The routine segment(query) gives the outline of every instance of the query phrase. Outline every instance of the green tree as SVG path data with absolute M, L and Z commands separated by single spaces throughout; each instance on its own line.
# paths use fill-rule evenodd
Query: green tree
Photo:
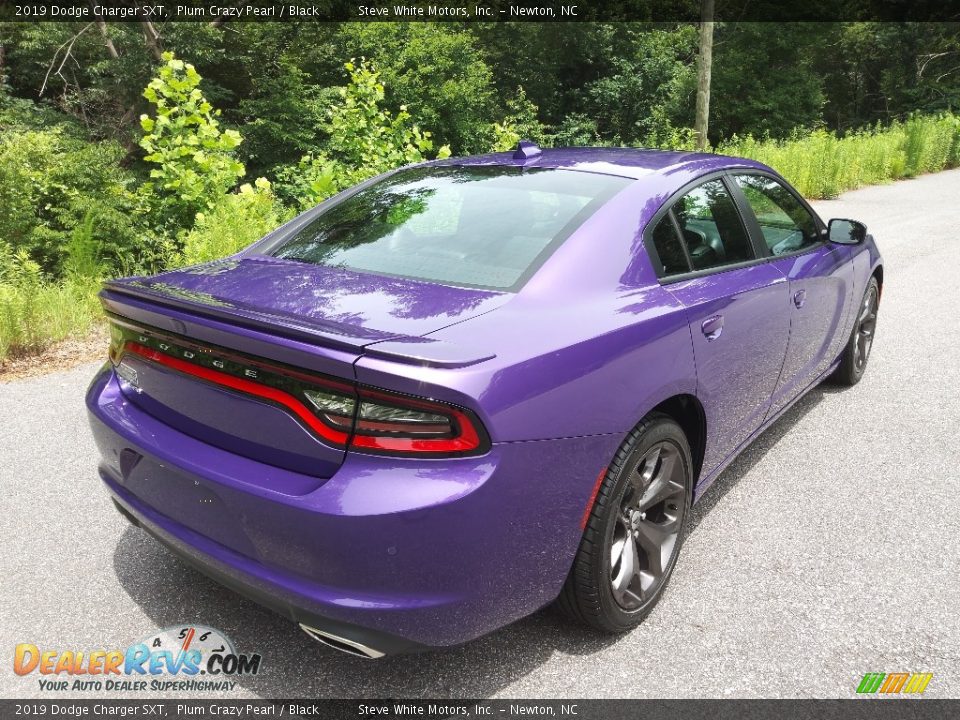
M 375 175 L 400 166 L 425 160 L 432 155 L 434 146 L 430 132 L 421 130 L 403 105 L 395 115 L 383 107 L 385 88 L 372 64 L 362 58 L 358 65 L 351 61 L 344 65 L 350 76 L 350 83 L 338 91 L 339 101 L 329 108 L 329 120 L 325 127 L 328 137 L 325 151 L 305 156 L 298 165 L 280 173 L 280 191 L 306 205 L 312 205 L 343 189 Z M 435 156 L 441 158 L 450 156 L 450 147 L 444 146 L 437 150 Z
M 204 78 L 204 88 L 211 84 L 223 91 L 223 98 L 210 100 L 223 110 L 223 118 L 233 126 L 242 128 L 244 140 L 238 151 L 251 176 L 266 174 L 272 176 L 276 168 L 294 163 L 302 156 L 317 151 L 324 143 L 328 108 L 335 99 L 335 88 L 342 83 L 342 61 L 352 55 L 342 53 L 332 45 L 331 39 L 338 32 L 338 26 L 329 24 L 287 22 L 283 23 L 245 23 L 221 28 L 220 50 L 222 60 L 196 65 Z
M 494 91 L 492 74 L 473 35 L 454 24 L 413 22 L 409 23 L 348 23 L 343 25 L 335 41 L 340 48 L 338 57 L 366 56 L 375 63 L 383 83 L 390 89 L 386 105 L 398 112 L 403 105 L 414 113 L 421 124 L 431 129 L 440 144 L 448 144 L 459 154 L 487 151 L 490 143 L 489 125 L 495 113 Z
M 500 122 L 494 123 L 492 127 L 494 135 L 493 150 L 504 151 L 515 148 L 521 139 L 528 139 L 543 145 L 548 139 L 546 129 L 538 119 L 538 108 L 527 97 L 523 87 L 518 87 L 515 95 L 506 101 L 506 105 L 508 113 Z
M 244 165 L 235 158 L 235 150 L 243 139 L 235 129 L 222 130 L 216 118 L 219 114 L 205 98 L 199 87 L 201 77 L 193 65 L 176 58 L 173 53 L 167 52 L 157 77 L 150 82 L 143 94 L 154 107 L 155 117 L 143 114 L 140 121 L 145 134 L 138 143 L 146 152 L 144 160 L 155 165 L 150 171 L 151 180 L 141 186 L 141 194 L 150 206 L 157 194 L 161 200 L 151 210 L 161 226 L 190 227 L 196 213 L 211 206 L 245 174 Z
M 324 144 L 328 109 L 336 96 L 336 88 L 319 86 L 288 57 L 280 57 L 276 64 L 268 66 L 260 75 L 251 78 L 249 93 L 230 114 L 243 128 L 244 142 L 240 150 L 250 173 L 272 173 L 276 167 L 294 162 L 301 156 L 315 151 Z
M 735 134 L 768 135 L 775 138 L 787 138 L 795 128 L 812 128 L 821 123 L 825 98 L 822 77 L 812 70 L 816 59 L 829 51 L 825 43 L 827 37 L 819 23 L 718 23 L 716 28 L 710 114 L 710 139 L 714 144 Z
M 613 57 L 604 75 L 587 83 L 578 95 L 577 110 L 596 120 L 599 135 L 615 144 L 649 144 L 652 138 L 669 136 L 676 127 L 692 126 L 696 79 L 695 61 L 697 42 L 697 29 L 690 24 L 669 28 L 634 28 L 624 31 L 630 39 L 630 50 L 625 56 Z
M 827 101 L 823 116 L 830 127 L 842 130 L 897 118 L 903 119 L 912 112 L 933 113 L 960 107 L 960 23 L 907 23 L 854 22 L 825 25 L 820 30 L 830 51 L 820 54 L 813 64 L 813 72 L 823 79 Z
M 403 104 L 395 115 L 382 106 L 385 95 L 385 86 L 380 80 L 380 75 L 373 65 L 362 59 L 359 65 L 349 62 L 344 66 L 350 74 L 350 84 L 340 90 L 340 102 L 331 107 L 328 127 L 329 135 L 328 146 L 333 157 L 343 163 L 352 179 L 357 181 L 400 165 L 423 160 L 433 148 L 432 132 L 421 130 Z M 443 146 L 438 154 L 443 157 L 450 154 L 449 147 Z
M 702 0 L 701 6 L 700 33 L 697 66 L 698 75 L 694 130 L 696 141 L 696 149 L 701 152 L 708 149 L 709 106 L 711 85 L 713 37 L 714 33 L 714 0 Z

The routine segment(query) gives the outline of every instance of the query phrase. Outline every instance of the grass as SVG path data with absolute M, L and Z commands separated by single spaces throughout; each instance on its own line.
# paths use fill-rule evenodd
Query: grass
M 758 140 L 751 137 L 736 138 L 718 147 L 719 152 L 758 160 L 776 169 L 807 198 L 818 199 L 833 198 L 843 192 L 867 185 L 880 184 L 925 173 L 935 172 L 960 165 L 960 117 L 950 114 L 937 116 L 915 116 L 906 121 L 851 133 L 840 137 L 821 130 L 786 141 Z
M 781 172 L 804 196 L 813 199 L 832 198 L 845 191 L 960 166 L 960 117 L 950 114 L 935 116 L 914 116 L 905 121 L 837 136 L 821 130 L 782 141 L 735 138 L 717 148 L 719 152 L 756 159 Z M 0 258 L 0 364 L 7 358 L 42 352 L 58 341 L 87 333 L 102 316 L 97 298 L 100 248 L 87 222 L 69 243 L 66 279 L 54 282 L 42 277 L 37 267 L 24 257 Z M 201 218 L 187 236 L 183 253 L 176 258 L 178 263 L 199 262 L 236 251 L 282 222 L 285 215 L 272 205 L 266 194 L 267 188 L 249 188 L 228 197 L 223 206 Z
M 87 279 L 69 279 L 56 283 L 47 282 L 31 283 L 0 283 L 0 363 L 10 356 L 17 356 L 40 352 L 59 341 L 78 334 L 85 334 L 103 316 L 96 294 L 99 287 L 99 281 Z

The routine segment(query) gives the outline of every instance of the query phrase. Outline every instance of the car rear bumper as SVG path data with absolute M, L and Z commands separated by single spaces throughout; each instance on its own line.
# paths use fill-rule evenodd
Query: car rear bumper
M 319 615 L 296 593 L 285 592 L 279 585 L 261 581 L 255 573 L 242 571 L 245 558 L 235 557 L 233 563 L 219 561 L 213 553 L 222 555 L 225 549 L 212 547 L 203 538 L 180 526 L 178 533 L 168 531 L 170 523 L 128 497 L 121 499 L 123 493 L 112 487 L 110 481 L 104 479 L 111 491 L 113 503 L 119 512 L 132 524 L 143 529 L 188 564 L 220 584 L 304 626 L 347 641 L 356 648 L 366 648 L 367 652 L 355 652 L 372 657 L 421 651 L 427 647 L 413 641 L 369 628 L 334 620 L 324 615 Z
M 298 622 L 388 654 L 462 643 L 522 617 L 553 601 L 561 589 L 581 536 L 580 521 L 598 473 L 621 439 L 612 435 L 556 440 L 495 444 L 487 454 L 478 457 L 429 460 L 348 454 L 343 466 L 327 481 L 295 474 L 206 444 L 163 424 L 124 398 L 113 371 L 106 365 L 90 386 L 87 401 L 93 433 L 101 454 L 100 476 L 123 513 L 210 577 Z

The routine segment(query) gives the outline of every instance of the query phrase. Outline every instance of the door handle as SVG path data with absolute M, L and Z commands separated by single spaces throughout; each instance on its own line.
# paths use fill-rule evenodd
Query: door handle
M 724 319 L 722 315 L 715 315 L 703 321 L 701 329 L 708 341 L 714 340 L 721 335 L 724 322 Z
M 806 291 L 802 289 L 796 292 L 793 297 L 793 301 L 795 305 L 798 309 L 803 307 L 805 303 L 806 299 Z

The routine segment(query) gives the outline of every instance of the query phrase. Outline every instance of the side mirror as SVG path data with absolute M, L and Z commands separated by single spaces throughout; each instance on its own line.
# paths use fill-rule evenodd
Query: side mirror
M 868 228 L 862 223 L 854 219 L 830 219 L 828 226 L 828 237 L 830 242 L 847 245 L 854 245 L 862 243 L 866 238 Z

